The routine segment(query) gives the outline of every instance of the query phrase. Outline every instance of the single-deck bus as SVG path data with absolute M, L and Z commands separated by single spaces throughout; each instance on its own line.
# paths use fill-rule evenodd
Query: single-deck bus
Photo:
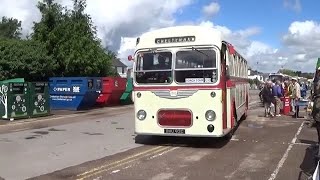
M 135 52 L 133 56 L 128 56 L 128 60 L 133 60 L 133 83 L 134 87 L 133 92 L 135 120 L 135 134 L 140 135 L 179 136 L 210 137 L 230 137 L 240 119 L 247 116 L 249 96 L 248 66 L 247 62 L 228 42 L 224 41 L 220 32 L 211 28 L 196 26 L 177 26 L 151 31 L 146 33 L 137 38 Z
M 268 79 L 272 81 L 272 82 L 276 82 L 278 80 L 282 83 L 285 81 L 290 81 L 292 77 L 288 75 L 280 73 L 270 73 Z

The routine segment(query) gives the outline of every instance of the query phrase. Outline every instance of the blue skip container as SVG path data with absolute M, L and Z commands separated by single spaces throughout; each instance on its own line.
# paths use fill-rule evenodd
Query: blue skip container
M 51 77 L 49 79 L 49 83 L 50 103 L 51 109 L 60 110 L 83 110 L 92 108 L 96 104 L 96 100 L 99 96 L 102 88 L 101 83 L 101 77 Z

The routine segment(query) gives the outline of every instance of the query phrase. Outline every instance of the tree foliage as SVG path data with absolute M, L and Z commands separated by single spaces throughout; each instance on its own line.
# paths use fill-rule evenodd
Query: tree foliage
M 41 80 L 45 80 L 47 76 L 52 75 L 52 70 L 56 68 L 55 64 L 52 58 L 47 55 L 47 51 L 41 43 L 30 40 L 1 39 L 0 40 L 0 80 L 11 79 L 9 78 L 25 77 L 26 80 L 32 81 Z
M 286 75 L 295 76 L 304 77 L 310 79 L 314 78 L 313 77 L 313 73 L 304 73 L 300 71 L 296 71 L 288 69 L 282 69 L 278 71 L 280 72 L 278 73 L 288 74 Z
M 0 23 L 0 80 L 11 78 L 23 77 L 28 80 L 46 80 L 52 76 L 106 76 L 115 74 L 115 70 L 111 68 L 112 60 L 116 58 L 115 54 L 102 46 L 100 41 L 97 37 L 96 27 L 94 26 L 90 16 L 84 12 L 86 7 L 86 0 L 73 0 L 73 7 L 70 11 L 53 0 L 44 0 L 39 2 L 37 6 L 41 14 L 41 18 L 40 22 L 34 23 L 33 32 L 31 35 L 31 39 L 23 40 L 20 38 L 21 32 L 21 22 L 16 19 L 4 17 Z
M 21 21 L 19 21 L 16 19 L 12 18 L 8 18 L 4 16 L 0 22 L 0 38 L 18 39 L 20 39 L 21 31 L 22 30 L 21 25 Z
M 86 6 L 85 0 L 74 0 L 73 10 L 67 10 L 51 0 L 45 0 L 43 3 L 39 2 L 38 7 L 43 16 L 39 23 L 35 23 L 34 31 L 32 38 L 38 41 L 45 43 L 49 53 L 53 58 L 57 60 L 58 68 L 55 72 L 55 76 L 104 76 L 113 74 L 114 72 L 111 67 L 112 59 L 116 57 L 111 53 L 105 52 L 96 34 L 96 30 L 90 17 L 90 16 L 84 13 Z

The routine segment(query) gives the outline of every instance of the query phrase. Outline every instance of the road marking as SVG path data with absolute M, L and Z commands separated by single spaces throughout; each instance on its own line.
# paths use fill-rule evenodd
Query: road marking
M 131 156 L 129 156 L 121 160 L 116 161 L 106 165 L 103 165 L 99 167 L 97 167 L 83 173 L 77 175 L 77 177 L 86 175 L 87 174 L 92 173 L 99 170 L 109 166 L 111 166 L 115 164 L 122 163 L 120 162 L 126 161 L 135 157 L 151 152 L 159 149 L 163 149 L 167 147 L 159 146 L 158 146 L 153 148 L 152 148 L 141 152 L 133 155 Z
M 270 176 L 268 180 L 274 180 L 282 167 L 284 163 L 288 157 L 290 151 L 295 143 L 297 139 L 297 137 L 300 133 L 304 125 L 304 123 L 303 121 L 297 131 L 288 147 L 282 157 L 278 163 L 277 167 L 276 168 Z
M 108 168 L 104 168 L 95 172 L 88 174 L 82 177 L 77 179 L 77 180 L 81 180 L 94 176 L 98 174 L 100 174 L 104 172 L 106 172 L 115 168 L 116 168 L 126 165 L 130 163 L 132 163 L 146 157 L 150 156 L 150 155 L 159 153 L 163 155 L 165 151 L 166 152 L 169 152 L 176 149 L 181 148 L 179 147 L 172 148 L 170 147 L 165 147 L 160 149 L 159 149 L 148 154 L 145 154 L 144 156 L 133 159 L 132 159 L 128 161 L 123 162 L 116 165 Z
M 169 152 L 179 148 L 180 147 L 175 147 L 170 149 L 169 149 L 162 152 L 158 154 L 154 155 L 151 157 L 149 157 L 149 161 L 150 160 L 163 155 Z
M 300 145 L 307 146 L 311 146 L 313 144 L 305 143 L 297 142 L 293 144 L 296 145 Z

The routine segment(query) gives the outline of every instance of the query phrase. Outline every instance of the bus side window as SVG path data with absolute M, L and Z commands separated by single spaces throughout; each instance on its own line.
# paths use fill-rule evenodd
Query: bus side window
M 229 53 L 229 61 L 228 59 L 229 63 L 229 72 L 230 76 L 234 76 L 234 64 L 233 66 L 234 62 L 233 55 L 230 55 Z

